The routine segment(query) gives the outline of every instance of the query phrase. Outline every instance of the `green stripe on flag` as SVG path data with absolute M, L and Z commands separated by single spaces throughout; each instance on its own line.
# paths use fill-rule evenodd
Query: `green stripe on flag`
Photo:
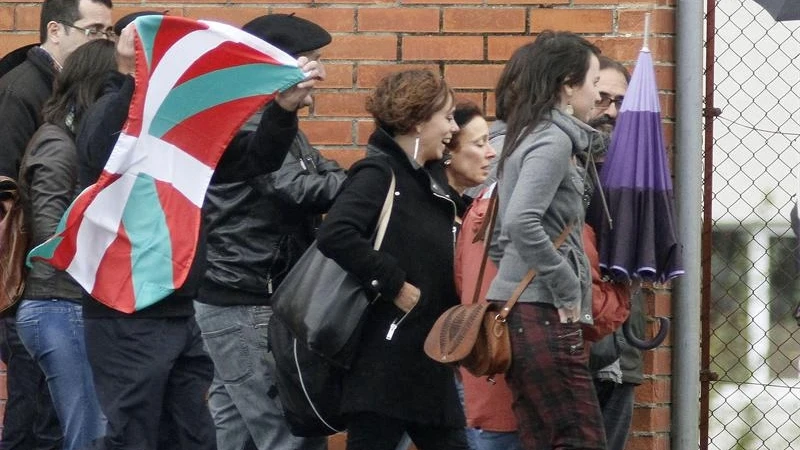
M 302 80 L 302 73 L 297 67 L 260 63 L 244 65 L 213 71 L 188 81 L 174 88 L 164 100 L 153 120 L 148 133 L 160 139 L 172 128 L 186 119 L 209 108 L 235 100 L 259 95 L 270 94 L 278 90 L 284 90 Z
M 74 200 L 68 207 L 62 216 L 54 232 L 54 236 L 41 244 L 31 249 L 26 258 L 26 265 L 30 268 L 33 264 L 32 258 L 42 258 L 48 260 L 52 259 L 60 244 L 63 239 L 60 235 L 64 230 L 69 216 L 76 202 Z
M 152 71 L 152 58 L 155 38 L 159 31 L 164 15 L 148 15 L 136 19 L 136 26 L 144 51 L 149 71 Z
M 122 217 L 122 222 L 131 245 L 131 259 L 132 277 L 136 306 L 136 310 L 140 310 L 157 302 L 174 291 L 173 276 L 172 243 L 165 215 L 160 202 L 154 178 L 144 173 L 139 173 L 126 202 Z

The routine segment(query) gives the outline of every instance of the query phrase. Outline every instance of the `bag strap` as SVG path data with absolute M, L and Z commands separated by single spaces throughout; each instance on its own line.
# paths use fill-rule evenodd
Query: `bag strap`
M 505 304 L 497 316 L 497 319 L 504 322 L 510 311 L 516 303 L 523 292 L 536 276 L 536 273 L 534 269 L 530 269 L 517 286 L 514 291 L 510 299 Z M 554 247 L 557 249 L 565 242 L 574 225 L 568 224 L 554 242 Z
M 396 179 L 392 170 L 391 175 L 391 179 L 388 191 L 381 211 L 378 220 L 373 248 L 377 251 L 379 250 L 387 228 L 391 214 L 391 211 L 393 206 L 396 183 Z
M 480 267 L 473 295 L 472 304 L 477 303 L 480 299 L 485 270 L 488 258 L 489 247 L 491 239 L 495 226 L 497 211 L 498 211 L 497 186 L 494 186 L 487 209 L 487 216 L 477 231 L 472 243 L 475 243 L 482 239 L 484 242 L 484 248 Z

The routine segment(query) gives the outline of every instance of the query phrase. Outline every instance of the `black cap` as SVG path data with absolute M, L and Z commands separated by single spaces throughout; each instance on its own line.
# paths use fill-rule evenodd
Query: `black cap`
M 308 20 L 289 14 L 273 14 L 258 17 L 249 22 L 242 27 L 243 30 L 273 45 L 283 51 L 294 56 L 324 47 L 330 43 L 332 39 L 330 34 L 320 26 Z
M 137 18 L 142 16 L 151 15 L 164 15 L 164 12 L 150 11 L 138 11 L 126 15 L 119 19 L 113 26 L 115 33 L 119 36 L 124 28 L 132 22 Z

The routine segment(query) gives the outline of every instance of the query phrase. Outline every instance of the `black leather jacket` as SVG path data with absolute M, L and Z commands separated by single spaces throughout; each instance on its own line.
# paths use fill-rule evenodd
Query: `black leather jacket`
M 28 247 L 28 251 L 49 239 L 54 233 L 64 213 L 80 191 L 77 180 L 77 153 L 72 135 L 64 129 L 51 123 L 44 123 L 33 136 L 22 160 L 19 181 L 19 188 L 25 213 L 25 224 L 31 239 Z M 66 272 L 60 271 L 41 261 L 34 261 L 28 273 L 23 299 L 59 299 L 81 302 L 83 289 Z
M 197 301 L 218 306 L 268 304 L 270 295 L 313 240 L 322 214 L 329 209 L 346 176 L 344 171 L 336 162 L 324 158 L 308 141 L 305 135 L 299 131 L 280 170 L 244 181 L 212 184 L 207 192 L 203 210 L 207 233 L 207 257 L 205 277 L 201 285 Z

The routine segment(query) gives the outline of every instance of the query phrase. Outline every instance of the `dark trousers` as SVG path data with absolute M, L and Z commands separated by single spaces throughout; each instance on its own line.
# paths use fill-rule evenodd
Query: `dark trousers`
M 580 323 L 560 323 L 557 310 L 551 305 L 527 303 L 518 303 L 508 317 L 512 351 L 512 364 L 507 376 L 513 397 L 513 409 L 519 425 L 519 436 L 524 450 L 600 450 L 606 448 L 601 413 L 588 367 L 588 355 L 585 349 Z
M 425 425 L 404 421 L 379 414 L 370 412 L 350 415 L 347 420 L 347 450 L 395 450 L 404 433 L 408 433 L 415 446 L 420 450 L 469 450 L 463 427 L 453 428 Z
M 628 437 L 632 420 L 634 401 L 634 390 L 636 385 L 628 383 L 621 384 L 606 380 L 593 380 L 602 412 L 607 440 L 607 450 L 624 450 Z
M 215 428 L 206 403 L 206 396 L 213 377 L 213 363 L 203 348 L 199 329 L 193 317 L 148 319 L 132 318 L 85 318 L 84 322 L 87 350 L 100 405 L 108 420 L 106 438 L 95 447 L 110 450 L 216 450 Z
M 0 357 L 7 367 L 7 385 L 8 399 L 6 405 L 0 449 L 5 450 L 61 450 L 63 433 L 57 418 L 44 375 L 38 365 L 28 353 L 17 334 L 15 318 L 13 314 L 0 320 Z

